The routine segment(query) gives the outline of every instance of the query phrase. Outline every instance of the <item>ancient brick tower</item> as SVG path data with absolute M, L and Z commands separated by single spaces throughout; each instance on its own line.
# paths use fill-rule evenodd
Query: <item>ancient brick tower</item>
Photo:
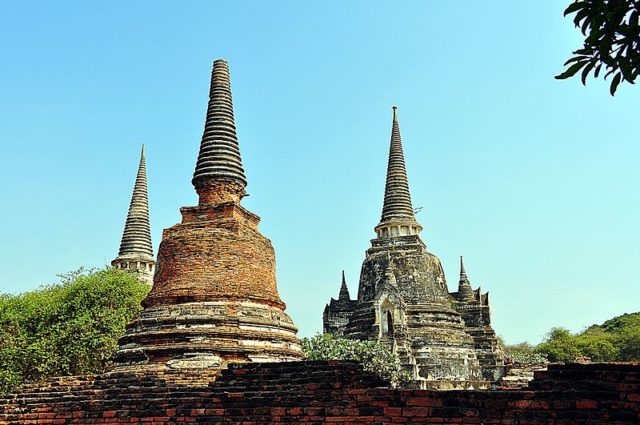
M 129 270 L 137 272 L 142 280 L 151 285 L 153 281 L 153 275 L 155 264 L 152 247 L 149 218 L 145 156 L 144 145 L 142 147 L 140 160 L 129 209 L 118 255 L 111 263 L 116 268 Z
M 379 340 L 390 345 L 399 355 L 403 364 L 413 377 L 415 385 L 424 388 L 480 388 L 488 385 L 482 376 L 472 337 L 465 331 L 465 324 L 460 315 L 453 307 L 454 300 L 448 291 L 442 266 L 438 257 L 428 252 L 420 236 L 422 227 L 416 220 L 410 195 L 396 107 L 394 109 L 383 209 L 380 223 L 374 228 L 377 235 L 368 251 L 362 266 L 357 300 L 351 312 L 341 309 L 341 318 L 348 316 L 345 326 L 325 321 L 325 331 L 332 331 L 331 327 L 337 328 L 337 334 L 341 333 L 350 338 Z M 335 317 L 334 308 L 330 304 L 325 310 L 325 318 Z
M 223 367 L 230 362 L 251 362 L 297 360 L 303 357 L 299 341 L 296 336 L 297 329 L 288 315 L 277 291 L 275 269 L 275 255 L 271 242 L 258 231 L 259 217 L 242 207 L 239 202 L 245 194 L 246 179 L 244 173 L 236 133 L 233 111 L 228 63 L 217 59 L 213 66 L 210 94 L 203 137 L 192 182 L 199 197 L 199 206 L 181 208 L 182 223 L 164 230 L 158 254 L 158 261 L 152 290 L 143 302 L 144 311 L 128 326 L 126 335 L 121 338 L 115 357 L 115 370 L 148 368 L 191 369 L 206 369 Z

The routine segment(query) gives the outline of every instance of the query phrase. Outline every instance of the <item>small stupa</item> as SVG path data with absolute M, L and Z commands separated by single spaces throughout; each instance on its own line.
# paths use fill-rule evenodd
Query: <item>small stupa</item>
M 118 255 L 111 263 L 113 267 L 132 271 L 137 273 L 141 280 L 151 285 L 153 281 L 153 275 L 155 268 L 155 263 L 153 254 L 150 227 L 146 170 L 145 149 L 143 144 L 141 151 L 141 155 L 132 195 L 119 250 Z

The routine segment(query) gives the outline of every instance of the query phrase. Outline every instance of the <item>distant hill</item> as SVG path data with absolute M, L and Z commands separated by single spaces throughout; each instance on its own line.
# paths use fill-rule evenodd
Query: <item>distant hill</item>
M 593 361 L 607 362 L 616 361 L 640 361 L 640 312 L 621 315 L 606 321 L 601 325 L 593 325 L 580 333 L 574 334 L 564 328 L 553 328 L 542 343 L 535 347 L 534 351 L 545 356 L 552 362 L 570 362 L 579 357 L 588 357 Z
M 607 332 L 612 333 L 623 331 L 627 329 L 640 327 L 640 312 L 636 313 L 631 313 L 622 315 L 606 321 L 600 327 Z

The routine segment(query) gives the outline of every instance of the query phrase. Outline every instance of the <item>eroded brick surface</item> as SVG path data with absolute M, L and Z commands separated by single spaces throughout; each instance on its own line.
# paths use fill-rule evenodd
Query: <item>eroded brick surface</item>
M 230 365 L 213 383 L 211 376 L 184 373 L 146 374 L 115 373 L 92 377 L 54 379 L 43 385 L 25 387 L 19 394 L 0 398 L 0 424 L 109 424 L 124 423 L 147 424 L 186 424 L 193 423 L 224 424 L 306 423 L 389 424 L 393 423 L 539 425 L 570 425 L 640 424 L 640 366 L 633 364 L 552 365 L 534 381 L 529 389 L 517 391 L 441 391 L 388 389 L 377 377 L 363 372 L 357 364 L 348 362 L 289 362 L 283 363 Z

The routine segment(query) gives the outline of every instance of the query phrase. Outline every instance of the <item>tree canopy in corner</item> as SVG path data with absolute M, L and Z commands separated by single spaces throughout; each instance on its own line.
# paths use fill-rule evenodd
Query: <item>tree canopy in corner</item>
M 583 47 L 573 52 L 573 56 L 565 62 L 566 70 L 554 78 L 559 79 L 571 78 L 580 71 L 582 83 L 586 85 L 587 78 L 591 75 L 596 79 L 602 72 L 605 79 L 611 76 L 610 93 L 614 96 L 620 82 L 634 83 L 640 71 L 640 1 L 630 0 L 576 0 L 565 9 L 564 16 L 573 15 L 573 21 L 585 37 Z

